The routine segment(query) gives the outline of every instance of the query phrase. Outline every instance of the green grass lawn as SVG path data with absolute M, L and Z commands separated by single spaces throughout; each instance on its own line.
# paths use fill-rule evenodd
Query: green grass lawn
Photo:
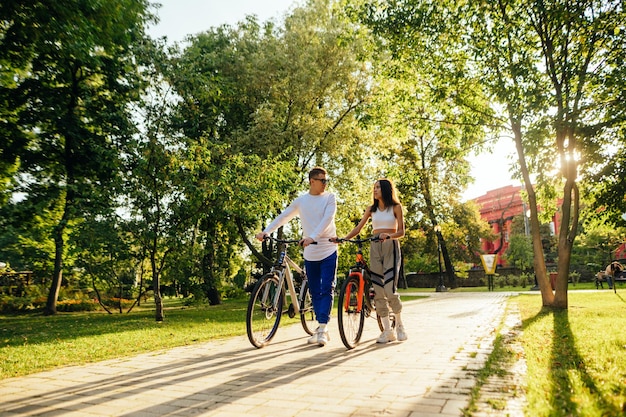
M 498 335 L 493 350 L 484 369 L 478 373 L 478 385 L 473 391 L 473 401 L 465 415 L 471 416 L 480 385 L 491 375 L 504 375 L 508 366 L 520 358 L 517 350 L 510 345 L 518 341 L 523 346 L 527 369 L 525 387 L 527 405 L 525 416 L 540 417 L 609 417 L 626 415 L 626 289 L 616 294 L 611 290 L 597 291 L 570 291 L 568 295 L 568 310 L 542 308 L 540 294 L 520 294 L 509 299 L 509 306 L 516 304 L 520 311 L 522 322 L 522 331 L 515 341 Z M 510 392 L 519 392 L 519 387 L 507 387 Z
M 227 300 L 220 306 L 184 307 L 179 299 L 165 299 L 165 319 L 161 324 L 155 321 L 154 303 L 150 300 L 128 314 L 108 314 L 100 312 L 76 313 L 58 313 L 52 317 L 39 314 L 6 316 L 0 316 L 0 379 L 32 373 L 61 366 L 81 364 L 206 341 L 245 333 L 245 316 L 248 300 Z
M 526 415 L 535 417 L 548 416 L 626 416 L 626 290 L 618 289 L 617 294 L 608 290 L 596 292 L 570 292 L 568 296 L 568 310 L 542 309 L 537 295 L 522 295 L 511 299 L 519 305 L 523 324 L 522 344 L 524 348 L 528 367 L 527 378 L 527 398 L 529 406 Z

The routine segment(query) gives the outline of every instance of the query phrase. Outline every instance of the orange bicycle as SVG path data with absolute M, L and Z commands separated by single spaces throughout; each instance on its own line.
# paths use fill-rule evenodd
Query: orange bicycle
M 338 321 L 339 331 L 343 344 L 349 349 L 356 347 L 363 333 L 365 318 L 371 316 L 375 312 L 374 293 L 370 277 L 370 271 L 368 266 L 364 259 L 362 249 L 363 243 L 379 240 L 377 236 L 363 239 L 359 238 L 353 239 L 343 239 L 337 238 L 335 241 L 339 243 L 349 242 L 357 245 L 356 260 L 355 264 L 351 267 L 347 276 L 340 290 L 338 302 Z M 381 318 L 376 314 L 377 323 L 381 331 L 384 329 Z M 389 317 L 393 327 L 395 327 L 395 320 L 391 312 Z

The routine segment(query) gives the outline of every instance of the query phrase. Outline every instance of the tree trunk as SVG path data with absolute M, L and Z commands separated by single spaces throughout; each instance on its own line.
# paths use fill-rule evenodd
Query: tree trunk
M 215 262 L 215 258 L 213 241 L 215 240 L 215 227 L 209 226 L 207 231 L 206 240 L 202 262 L 202 275 L 204 283 L 204 291 L 210 305 L 219 305 L 222 301 L 218 283 L 215 277 L 213 270 Z
M 542 306 L 551 306 L 554 302 L 554 295 L 550 284 L 544 257 L 543 247 L 541 239 L 536 195 L 530 177 L 528 167 L 525 160 L 525 156 L 522 144 L 522 140 L 521 123 L 511 116 L 510 120 L 512 129 L 514 134 L 514 138 L 517 151 L 519 164 L 528 198 L 530 213 L 531 234 L 532 238 L 534 258 L 534 267 L 535 273 L 542 297 Z M 508 114 L 513 114 L 510 110 Z
M 162 297 L 160 291 L 160 270 L 157 265 L 156 258 L 156 250 L 157 246 L 156 239 L 155 237 L 154 245 L 151 251 L 150 256 L 152 270 L 153 280 L 153 288 L 155 304 L 155 318 L 158 323 L 164 321 L 164 313 Z
M 557 278 L 555 289 L 555 298 L 553 306 L 554 308 L 568 309 L 568 284 L 571 255 L 574 240 L 577 232 L 579 209 L 579 198 L 578 189 L 575 183 L 575 174 L 570 171 L 571 167 L 568 165 L 574 165 L 570 163 L 565 166 L 565 175 L 567 179 L 564 188 L 563 202 L 561 208 L 561 223 L 559 228 Z
M 202 272 L 204 280 L 204 286 L 205 294 L 207 298 L 210 305 L 217 305 L 221 304 L 221 296 L 212 270 L 213 260 L 212 250 L 205 250 L 205 256 L 204 254 L 202 265 L 203 265 Z
M 62 220 L 55 228 L 54 234 L 55 250 L 54 272 L 53 274 L 51 286 L 48 294 L 46 306 L 44 312 L 45 315 L 53 315 L 57 313 L 57 302 L 62 280 L 63 258 L 64 239 L 63 238 L 65 220 Z
M 65 193 L 64 209 L 63 214 L 59 222 L 55 227 L 53 233 L 53 237 L 55 244 L 55 254 L 54 269 L 51 286 L 49 292 L 46 305 L 44 312 L 45 315 L 53 315 L 57 313 L 57 302 L 62 282 L 63 259 L 64 251 L 64 233 L 70 217 L 70 208 L 73 201 L 74 194 L 70 189 Z M 74 180 L 68 180 L 68 183 L 72 184 Z
M 441 234 L 441 248 L 442 256 L 444 260 L 445 270 L 448 281 L 448 285 L 452 288 L 457 288 L 456 281 L 455 270 L 450 258 L 445 241 L 445 240 Z

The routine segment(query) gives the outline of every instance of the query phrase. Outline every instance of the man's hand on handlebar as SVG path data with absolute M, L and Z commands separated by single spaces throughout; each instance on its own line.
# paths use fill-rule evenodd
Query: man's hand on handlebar
M 255 237 L 257 240 L 262 241 L 266 239 L 268 235 L 267 234 L 263 232 L 260 232 L 256 234 Z
M 315 244 L 316 243 L 312 238 L 308 237 L 307 238 L 303 238 L 299 243 L 302 247 L 306 247 L 311 244 Z

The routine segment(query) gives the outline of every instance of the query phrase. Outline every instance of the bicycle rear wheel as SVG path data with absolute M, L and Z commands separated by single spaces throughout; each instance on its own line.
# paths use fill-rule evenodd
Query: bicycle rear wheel
M 256 284 L 251 294 L 248 306 L 246 318 L 247 335 L 250 342 L 257 348 L 261 348 L 268 344 L 276 333 L 281 319 L 284 299 L 284 289 L 279 286 L 278 276 L 270 273 L 263 276 Z M 273 305 L 277 292 L 281 292 L 277 304 Z
M 365 316 L 365 303 L 363 299 L 361 311 L 358 310 L 359 284 L 359 278 L 356 276 L 350 276 L 345 280 L 339 295 L 338 306 L 338 322 L 339 332 L 343 343 L 348 349 L 352 349 L 358 344 L 363 332 Z
M 313 308 L 312 301 L 308 286 L 308 280 L 303 280 L 302 287 L 300 299 L 300 306 L 299 304 L 301 322 L 304 329 L 309 335 L 313 335 L 317 327 L 317 322 Z

